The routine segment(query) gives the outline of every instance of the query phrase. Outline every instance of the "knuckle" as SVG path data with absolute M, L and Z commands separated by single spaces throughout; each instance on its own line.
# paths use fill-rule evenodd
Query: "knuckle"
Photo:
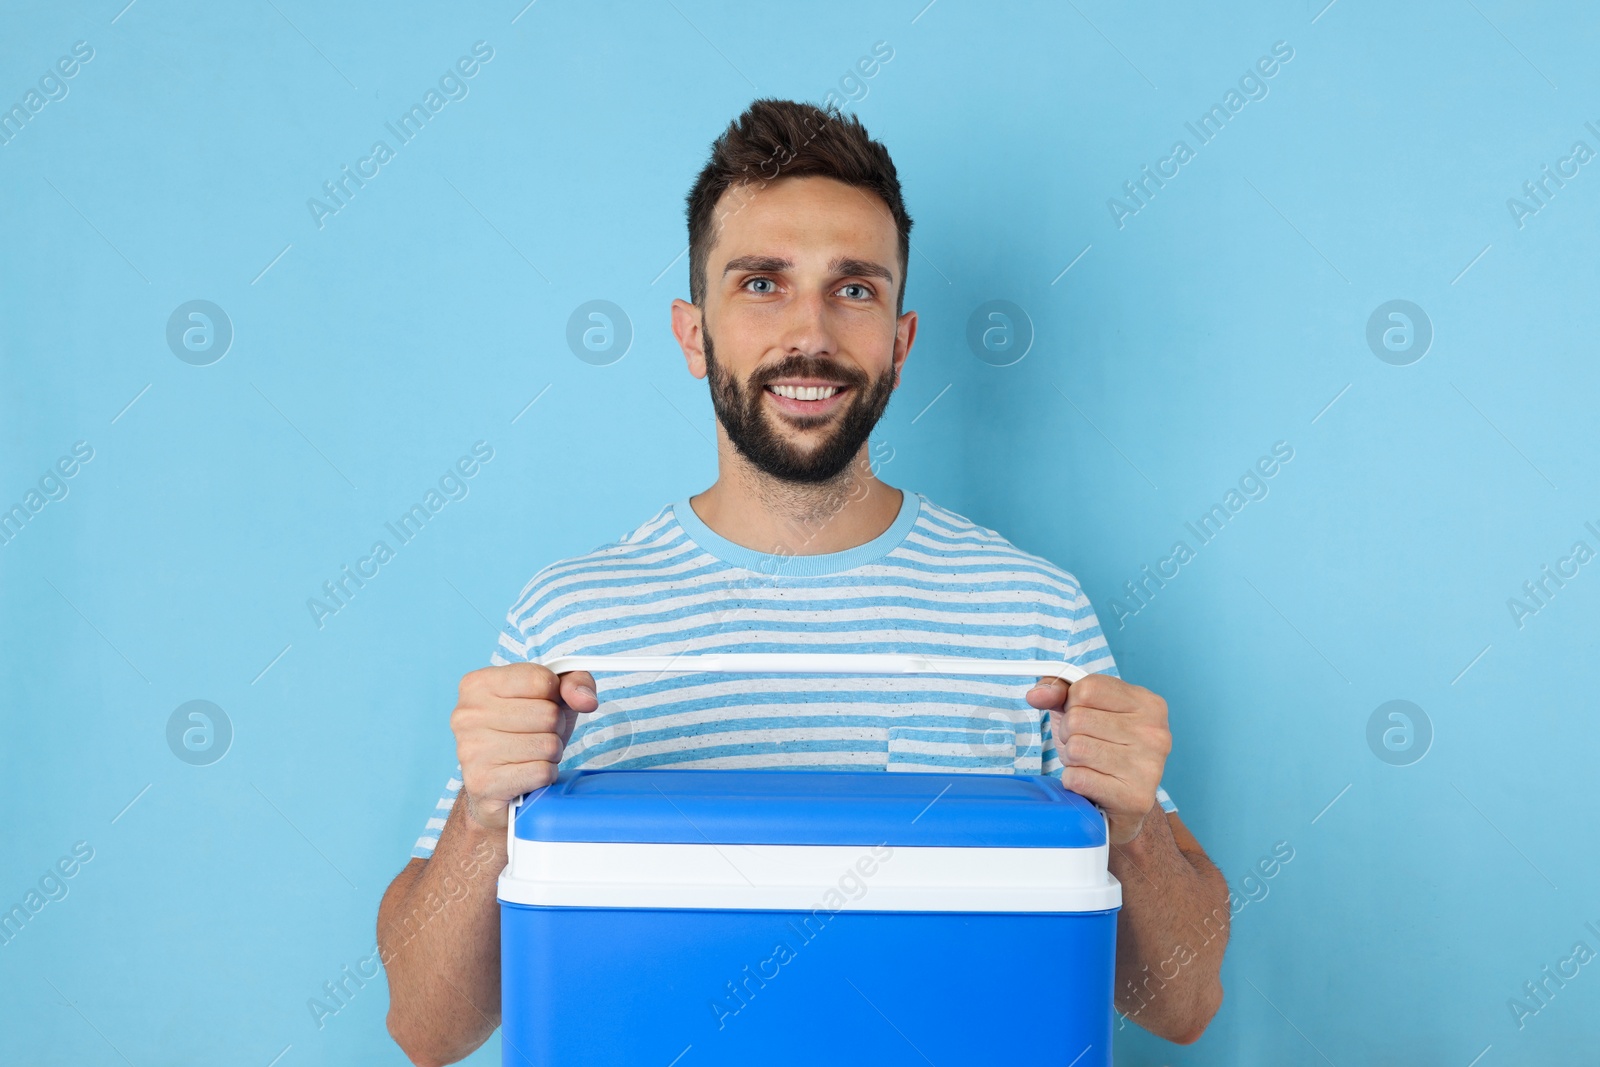
M 479 767 L 483 760 L 483 746 L 477 738 L 469 735 L 457 738 L 457 755 L 463 771 L 463 781 L 470 775 L 476 775 Z
M 470 769 L 463 764 L 461 793 L 470 798 L 483 795 L 486 784 L 486 776 L 478 772 L 475 767 Z
M 539 700 L 534 703 L 528 713 L 528 723 L 532 728 L 542 731 L 553 732 L 559 723 L 561 712 L 561 705 L 554 701 L 548 700 Z
M 469 702 L 456 705 L 450 716 L 450 729 L 459 742 L 481 730 L 483 714 L 482 710 L 476 703 Z
M 550 694 L 559 690 L 559 679 L 550 669 L 540 664 L 523 664 L 529 669 L 527 675 L 536 691 L 541 694 Z
M 527 662 L 517 662 L 484 668 L 485 676 L 483 691 L 491 695 L 501 697 L 521 697 L 546 695 L 550 687 L 549 681 L 554 677 L 548 669 L 538 664 Z

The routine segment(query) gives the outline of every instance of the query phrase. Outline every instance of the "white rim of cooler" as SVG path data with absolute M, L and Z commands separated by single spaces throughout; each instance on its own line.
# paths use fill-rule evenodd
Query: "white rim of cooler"
M 1121 884 L 1107 871 L 1108 846 L 1077 848 L 992 848 L 904 846 L 548 842 L 515 839 L 509 862 L 498 883 L 498 900 L 510 904 L 558 907 L 727 910 L 1052 913 L 1104 911 L 1121 907 Z

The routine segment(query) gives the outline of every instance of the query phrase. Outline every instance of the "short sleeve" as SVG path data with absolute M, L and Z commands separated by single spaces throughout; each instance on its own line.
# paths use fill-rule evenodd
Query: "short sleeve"
M 1076 624 L 1077 629 L 1072 646 L 1066 650 L 1066 660 L 1093 673 L 1100 673 L 1120 678 L 1120 674 L 1092 607 L 1077 582 L 1068 575 L 1078 597 Z M 1041 769 L 1044 774 L 1060 778 L 1064 767 L 1056 748 L 1048 712 L 1041 712 Z M 1156 792 L 1156 800 L 1164 812 L 1174 813 L 1178 810 L 1176 804 L 1159 783 Z
M 410 852 L 413 858 L 430 859 L 437 845 L 439 835 L 459 795 L 462 786 L 461 771 L 458 762 L 435 806 L 427 818 L 423 829 Z M 500 666 L 527 661 L 530 648 L 517 621 L 535 583 L 531 582 L 508 612 L 496 644 L 489 658 L 489 666 Z
M 457 798 L 462 784 L 458 765 L 455 773 L 449 778 L 444 791 L 437 803 L 434 810 L 427 819 L 422 833 L 417 840 L 411 852 L 413 858 L 430 859 L 438 841 L 438 837 Z

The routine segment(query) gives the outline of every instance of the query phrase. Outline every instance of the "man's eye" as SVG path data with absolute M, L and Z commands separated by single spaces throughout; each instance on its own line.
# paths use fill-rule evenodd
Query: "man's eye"
M 773 291 L 775 284 L 771 279 L 761 278 L 753 278 L 746 282 L 746 287 L 765 287 L 763 288 L 754 288 L 753 291 L 761 293 L 769 293 Z
M 841 292 L 845 293 L 853 299 L 865 299 L 871 296 L 871 291 L 867 286 L 856 283 L 851 283 L 841 288 Z

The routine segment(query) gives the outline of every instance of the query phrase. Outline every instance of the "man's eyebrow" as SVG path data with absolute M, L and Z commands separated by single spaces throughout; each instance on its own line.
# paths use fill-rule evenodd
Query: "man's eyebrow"
M 838 275 L 873 277 L 880 278 L 887 282 L 893 283 L 895 279 L 891 270 L 875 262 L 845 257 L 835 258 L 830 265 L 832 272 Z
M 734 258 L 725 265 L 723 275 L 736 271 L 782 272 L 793 267 L 793 262 L 782 257 L 766 255 L 756 255 L 752 254 Z
M 728 261 L 724 268 L 723 275 L 737 271 L 782 272 L 793 268 L 793 261 L 780 256 L 752 254 L 738 257 Z M 895 280 L 892 270 L 874 262 L 848 257 L 837 257 L 829 265 L 832 274 L 849 276 L 876 277 L 891 283 Z

